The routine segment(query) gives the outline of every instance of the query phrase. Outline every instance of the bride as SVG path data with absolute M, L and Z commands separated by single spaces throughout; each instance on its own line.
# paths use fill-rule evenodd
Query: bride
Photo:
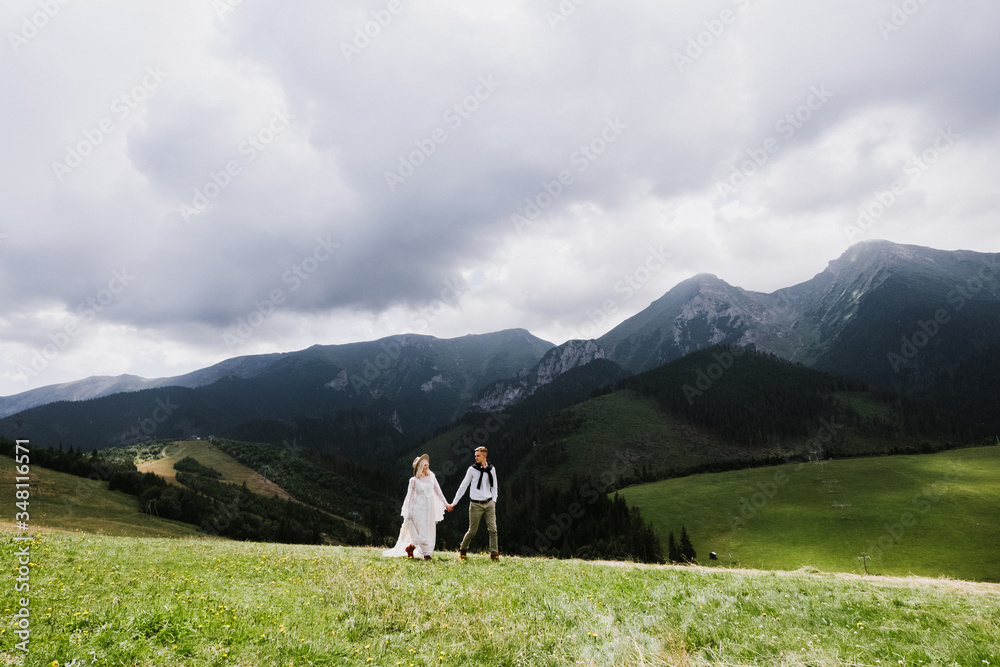
M 431 560 L 436 538 L 436 523 L 442 520 L 447 506 L 447 502 L 434 475 L 429 469 L 429 456 L 425 454 L 413 460 L 413 475 L 409 482 L 407 494 L 402 507 L 401 514 L 404 519 L 396 545 L 391 549 L 385 550 L 382 555 L 386 557 L 401 557 L 405 555 L 409 558 L 422 557 L 426 560 Z

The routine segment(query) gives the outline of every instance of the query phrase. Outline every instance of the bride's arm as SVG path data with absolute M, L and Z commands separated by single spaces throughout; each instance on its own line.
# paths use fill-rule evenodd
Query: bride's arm
M 411 515 L 410 506 L 415 492 L 416 482 L 416 478 L 411 476 L 408 486 L 407 493 L 402 506 L 401 515 L 404 519 L 410 519 Z
M 443 505 L 447 507 L 449 504 L 442 491 L 435 476 L 434 481 L 434 491 L 436 495 Z

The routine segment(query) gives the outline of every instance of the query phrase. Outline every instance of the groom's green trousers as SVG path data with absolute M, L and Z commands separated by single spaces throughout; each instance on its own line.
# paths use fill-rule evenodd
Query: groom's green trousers
M 495 502 L 481 503 L 474 501 L 470 501 L 469 512 L 469 528 L 462 541 L 460 549 L 467 550 L 473 538 L 478 531 L 480 520 L 485 516 L 487 528 L 489 533 L 490 552 L 498 552 L 498 539 L 496 519 Z

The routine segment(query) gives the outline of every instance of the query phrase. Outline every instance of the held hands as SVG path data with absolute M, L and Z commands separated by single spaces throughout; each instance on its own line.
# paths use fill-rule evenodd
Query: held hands
M 454 507 L 454 504 L 449 504 L 447 505 L 446 506 L 446 510 L 449 512 L 453 511 Z

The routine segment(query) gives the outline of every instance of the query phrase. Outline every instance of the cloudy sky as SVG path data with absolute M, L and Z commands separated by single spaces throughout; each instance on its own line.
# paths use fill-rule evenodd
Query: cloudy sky
M 679 2 L 568 0 L 445 3 L 438 0 L 300 0 L 289 4 L 261 0 L 4 0 L 0 14 L 0 90 L 0 396 L 93 375 L 175 376 L 235 356 L 417 332 L 444 338 L 520 327 L 553 342 L 600 335 L 687 277 L 706 271 L 747 289 L 767 292 L 810 279 L 854 242 L 874 237 L 947 249 L 1000 252 L 998 160 L 1000 149 L 1000 4 L 992 0 L 687 0 Z

